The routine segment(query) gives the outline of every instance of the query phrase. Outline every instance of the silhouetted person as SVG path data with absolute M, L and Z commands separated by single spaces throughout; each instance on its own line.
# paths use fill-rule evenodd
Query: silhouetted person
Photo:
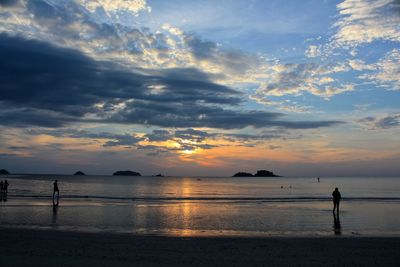
M 341 195 L 338 189 L 339 188 L 335 188 L 335 189 L 332 194 L 333 198 L 333 202 L 334 206 L 333 208 L 333 212 L 335 212 L 335 209 L 339 215 L 339 208 L 341 197 Z
M 339 212 L 337 215 L 334 213 L 333 212 L 334 220 L 334 232 L 336 235 L 340 235 L 341 233 L 341 225 L 339 216 Z
M 319 184 L 320 181 L 320 177 L 317 178 Z
M 56 181 L 53 184 L 53 206 L 58 206 L 59 202 L 59 195 L 58 180 L 54 180 Z M 57 201 L 55 201 L 55 196 L 57 192 Z

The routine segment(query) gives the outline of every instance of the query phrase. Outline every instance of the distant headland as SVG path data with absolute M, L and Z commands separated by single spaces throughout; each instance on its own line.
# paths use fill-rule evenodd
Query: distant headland
M 113 173 L 113 176 L 141 176 L 141 174 L 140 173 L 128 170 L 126 171 L 117 171 Z
M 85 173 L 81 171 L 76 171 L 78 172 L 74 173 L 74 175 L 79 176 L 87 175 Z
M 280 177 L 282 176 L 276 175 L 272 172 L 267 170 L 258 170 L 256 174 L 253 175 L 252 173 L 243 172 L 239 172 L 233 175 L 232 177 Z
M 3 169 L 0 169 L 0 175 L 9 175 L 10 174 L 7 170 Z

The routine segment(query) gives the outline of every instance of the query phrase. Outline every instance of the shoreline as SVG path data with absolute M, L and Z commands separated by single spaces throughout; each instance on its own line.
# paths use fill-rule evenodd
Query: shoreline
M 243 239 L 332 239 L 349 238 L 353 239 L 358 238 L 400 238 L 400 232 L 373 232 L 363 233 L 347 231 L 348 232 L 335 233 L 335 229 L 331 229 L 328 231 L 319 232 L 313 231 L 268 231 L 270 232 L 262 231 L 218 230 L 171 229 L 159 229 L 161 230 L 147 229 L 125 230 L 119 229 L 108 229 L 96 227 L 64 226 L 12 225 L 0 225 L 0 231 L 32 231 L 59 232 L 73 234 L 113 235 L 117 236 L 136 237 L 185 238 L 205 238 L 228 239 L 232 238 Z
M 173 237 L 150 235 L 128 235 L 116 233 L 82 233 L 51 230 L 37 230 L 0 228 L 0 266 L 86 266 L 91 263 L 95 266 L 223 266 L 341 266 L 347 265 L 356 266 L 396 266 L 400 259 L 398 252 L 400 245 L 399 237 L 262 237 Z

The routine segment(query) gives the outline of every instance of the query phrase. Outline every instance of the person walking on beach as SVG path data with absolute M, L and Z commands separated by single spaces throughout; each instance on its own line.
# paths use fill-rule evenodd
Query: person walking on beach
M 59 195 L 58 180 L 54 180 L 56 181 L 53 184 L 53 205 L 58 205 L 59 201 Z M 57 192 L 57 200 L 55 203 L 55 195 Z
M 339 188 L 335 188 L 335 189 L 332 194 L 333 198 L 333 202 L 334 206 L 333 208 L 333 212 L 337 211 L 337 214 L 339 214 L 339 206 L 341 198 L 341 195 L 338 189 Z

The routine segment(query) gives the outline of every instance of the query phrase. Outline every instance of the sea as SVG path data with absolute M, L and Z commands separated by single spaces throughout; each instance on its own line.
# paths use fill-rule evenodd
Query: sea
M 203 236 L 222 237 L 233 236 L 256 237 L 276 236 L 305 237 L 348 236 L 400 236 L 400 177 L 321 177 L 319 183 L 316 177 L 144 177 L 110 176 L 26 175 L 2 175 L 0 180 L 8 179 L 9 185 L 8 195 L 0 201 L 0 228 L 46 229 L 82 232 L 99 232 L 188 237 Z M 332 191 L 337 187 L 342 194 L 339 215 L 333 214 Z M 52 198 L 53 183 L 57 178 L 60 191 L 59 205 L 54 207 Z

